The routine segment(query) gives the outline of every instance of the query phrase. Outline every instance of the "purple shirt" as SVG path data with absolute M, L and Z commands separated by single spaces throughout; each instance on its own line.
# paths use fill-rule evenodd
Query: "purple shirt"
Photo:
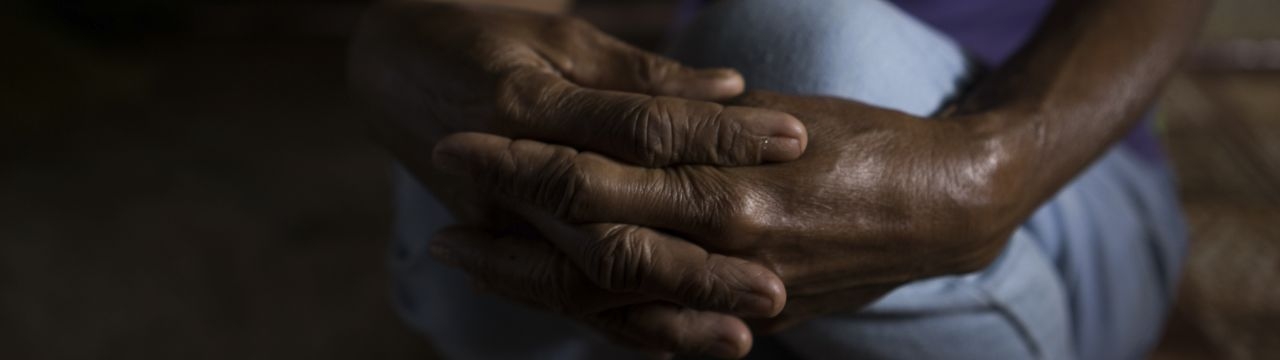
M 992 68 L 999 67 L 1021 48 L 1033 34 L 1053 3 L 1049 0 L 893 0 L 892 2 L 913 16 L 950 37 L 982 64 Z M 1121 143 L 1153 164 L 1162 164 L 1162 152 L 1150 129 L 1151 119 L 1149 115 L 1135 130 L 1130 132 Z
M 906 12 L 950 37 L 985 66 L 996 67 L 1001 65 L 1020 48 L 1033 34 L 1041 20 L 1052 4 L 1050 0 L 896 0 L 891 1 Z
M 1029 40 L 1052 5 L 1053 0 L 891 0 L 891 2 L 908 13 L 954 40 L 982 65 L 992 68 L 1000 67 Z M 1124 138 L 1121 144 L 1138 154 L 1153 165 L 1163 165 L 1163 156 L 1160 147 L 1151 130 L 1152 118 L 1148 117 Z M 707 0 L 691 0 L 684 2 L 681 16 L 688 20 Z

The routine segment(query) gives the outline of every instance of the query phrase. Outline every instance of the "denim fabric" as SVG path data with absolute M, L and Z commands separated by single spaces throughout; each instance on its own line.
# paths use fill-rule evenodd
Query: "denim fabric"
M 836 314 L 798 326 L 777 336 L 793 353 L 808 358 L 1070 359 L 1075 357 L 1128 359 L 1142 356 L 1158 336 L 1185 246 L 1185 235 L 1168 173 L 1140 160 L 1123 147 L 1116 147 L 1059 193 L 1014 234 L 1004 252 L 991 266 L 977 273 L 922 280 L 904 286 L 862 311 Z M 736 0 L 717 2 L 693 22 L 672 49 L 673 57 L 698 66 L 731 66 L 743 72 L 749 87 L 798 94 L 817 94 L 847 98 L 927 116 L 957 92 L 966 77 L 969 63 L 955 43 L 881 0 Z M 450 222 L 447 212 L 406 172 L 397 166 L 393 171 L 397 217 L 391 263 L 398 310 L 410 324 L 432 337 L 439 351 L 450 358 L 543 358 L 552 359 L 636 357 L 572 322 L 470 291 L 461 273 L 441 266 L 425 254 L 426 242 L 432 232 Z

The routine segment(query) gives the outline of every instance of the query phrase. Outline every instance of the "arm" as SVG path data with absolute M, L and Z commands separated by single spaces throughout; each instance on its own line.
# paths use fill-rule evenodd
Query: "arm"
M 367 12 L 351 43 L 349 76 L 354 90 L 375 110 L 366 118 L 376 137 L 465 224 L 520 230 L 529 220 L 493 205 L 507 199 L 499 194 L 478 191 L 470 180 L 446 177 L 431 165 L 431 150 L 441 138 L 457 132 L 469 131 L 558 143 L 642 166 L 660 166 L 679 163 L 746 165 L 794 159 L 802 154 L 807 136 L 800 121 L 782 112 L 715 103 L 741 94 L 742 77 L 730 69 L 693 69 L 622 42 L 573 17 L 519 10 L 503 4 L 534 5 L 539 2 L 486 0 L 481 4 L 453 4 L 419 0 L 386 1 Z M 767 316 L 778 313 L 786 300 L 780 279 L 763 266 L 708 252 L 696 245 L 648 229 L 588 224 L 562 230 L 553 242 L 506 238 L 485 240 L 463 235 L 462 243 L 483 248 L 446 250 L 447 239 L 433 241 L 433 252 L 443 262 L 478 270 L 473 279 L 489 291 L 586 322 L 623 342 L 640 348 L 736 355 L 750 339 L 745 324 L 731 314 Z M 507 280 L 530 276 L 550 280 L 553 284 Z M 646 260 L 671 265 L 647 271 Z M 506 161 L 511 167 L 540 165 Z M 568 1 L 552 0 L 543 2 L 564 5 Z M 646 252 L 628 251 L 641 245 Z
M 1038 36 L 1007 65 L 979 84 L 960 108 L 977 131 L 992 133 L 998 152 L 994 157 L 1011 159 L 1002 188 L 1018 190 L 1003 192 L 1016 198 L 1006 199 L 996 222 L 999 228 L 1012 229 L 1129 130 L 1149 106 L 1164 80 L 1175 68 L 1193 39 L 1207 6 L 1205 0 L 1133 0 L 1129 1 L 1060 1 L 1047 17 Z
M 975 271 L 987 267 L 1004 247 L 1011 232 L 1039 206 L 1123 134 L 1174 67 L 1195 30 L 1203 5 L 1201 1 L 1136 0 L 1075 2 L 1059 4 L 1043 28 L 1042 34 L 1011 63 L 982 82 L 949 121 L 924 121 L 902 113 L 839 99 L 755 94 L 738 100 L 740 104 L 784 111 L 800 117 L 811 135 L 804 156 L 792 162 L 744 167 L 680 166 L 657 170 L 627 166 L 595 155 L 525 140 L 517 141 L 479 134 L 456 134 L 436 148 L 438 165 L 451 172 L 480 179 L 479 186 L 492 189 L 572 223 L 626 223 L 662 229 L 709 248 L 767 263 L 786 283 L 787 307 L 766 328 L 775 329 L 823 314 L 859 308 L 901 284 L 922 278 Z M 557 165 L 495 168 L 496 160 L 513 158 L 523 163 Z M 484 182 L 484 178 L 507 179 L 507 183 Z M 550 173 L 547 169 L 566 169 L 569 173 Z

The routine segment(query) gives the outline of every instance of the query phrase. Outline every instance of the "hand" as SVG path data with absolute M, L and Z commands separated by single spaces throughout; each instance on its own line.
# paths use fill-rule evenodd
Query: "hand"
M 624 162 L 648 166 L 688 163 L 743 165 L 792 160 L 802 154 L 807 137 L 801 122 L 782 112 L 736 106 L 725 106 L 712 102 L 737 96 L 744 90 L 742 77 L 731 69 L 695 70 L 620 42 L 576 18 L 489 7 L 414 1 L 387 3 L 369 12 L 352 44 L 350 76 L 354 87 L 382 113 L 372 121 L 376 134 L 412 167 L 430 167 L 426 155 L 439 138 L 458 131 L 478 131 L 510 137 L 534 139 L 602 153 Z
M 479 131 L 569 145 L 640 165 L 655 166 L 683 163 L 746 165 L 797 158 L 808 140 L 801 122 L 782 112 L 713 103 L 738 95 L 743 87 L 741 76 L 728 69 L 693 70 L 615 40 L 577 19 L 490 8 L 420 2 L 402 2 L 383 5 L 368 14 L 352 46 L 351 77 L 354 87 L 382 113 L 371 121 L 376 135 L 466 223 L 496 226 L 523 223 L 499 213 L 468 184 L 444 177 L 433 170 L 427 155 L 439 138 L 460 131 Z M 621 232 L 600 226 L 577 229 L 586 240 L 570 245 L 603 243 L 600 238 L 641 240 L 650 252 L 618 254 L 629 249 L 598 247 L 571 254 L 576 263 L 558 267 L 557 279 L 574 276 L 576 286 L 541 288 L 558 297 L 535 305 L 598 323 L 643 345 L 681 351 L 714 353 L 714 341 L 729 342 L 733 351 L 749 346 L 749 335 L 739 319 L 696 309 L 762 316 L 776 314 L 786 301 L 779 278 L 766 269 L 742 260 L 709 254 L 695 246 L 635 226 Z M 644 263 L 636 256 L 704 267 L 703 271 L 652 274 L 645 268 L 611 269 L 595 260 L 601 256 L 620 259 L 618 265 Z M 454 264 L 476 264 L 456 259 L 488 258 L 457 255 Z M 689 335 L 667 339 L 676 329 Z M 630 276 L 613 270 L 640 271 Z M 646 307 L 629 306 L 654 301 Z
M 763 279 L 768 279 L 770 294 L 758 296 L 752 306 L 765 310 L 759 316 L 772 316 L 782 309 L 784 295 L 780 279 L 766 268 L 740 259 L 707 253 L 696 245 L 643 228 L 626 225 L 597 225 L 574 230 L 566 226 L 553 230 L 554 237 L 579 243 L 597 261 L 591 271 L 585 273 L 572 257 L 582 254 L 565 252 L 541 237 L 515 234 L 496 236 L 478 229 L 454 228 L 443 231 L 432 240 L 431 254 L 440 262 L 463 269 L 469 274 L 476 289 L 581 321 L 621 344 L 650 353 L 676 353 L 723 358 L 741 358 L 751 349 L 752 336 L 742 319 L 728 314 L 679 306 L 673 299 L 719 302 L 750 299 L 731 294 Z
M 796 114 L 814 134 L 804 156 L 792 162 L 748 167 L 679 166 L 657 169 L 630 166 L 596 154 L 538 142 L 471 133 L 455 135 L 441 142 L 434 155 L 438 166 L 467 176 L 498 197 L 513 199 L 512 207 L 533 209 L 573 224 L 621 223 L 645 226 L 685 237 L 714 253 L 728 254 L 767 264 L 786 283 L 787 305 L 782 314 L 759 325 L 766 331 L 777 330 L 805 319 L 837 311 L 856 310 L 903 283 L 927 277 L 975 271 L 988 265 L 998 254 L 1019 219 L 1005 211 L 1018 191 L 1019 164 L 1011 146 L 984 132 L 981 117 L 926 121 L 905 114 L 833 98 L 752 94 L 740 102 Z M 655 263 L 653 267 L 684 265 Z

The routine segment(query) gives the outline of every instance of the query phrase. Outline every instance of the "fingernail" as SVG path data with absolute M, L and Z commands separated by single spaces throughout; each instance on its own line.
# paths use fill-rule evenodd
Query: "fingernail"
M 429 246 L 428 250 L 431 256 L 438 261 L 452 267 L 458 267 L 457 259 L 453 255 L 451 250 L 447 247 L 433 242 Z
M 797 118 L 785 113 L 759 109 L 752 109 L 752 114 L 745 117 L 742 121 L 744 128 L 748 133 L 762 137 L 762 145 L 761 156 L 763 160 L 772 162 L 793 160 L 797 158 L 803 153 L 807 135 L 804 125 Z
M 772 136 L 765 138 L 761 156 L 762 160 L 768 162 L 780 162 L 793 160 L 799 157 L 803 154 L 803 147 L 799 139 L 793 138 Z
M 458 175 L 464 175 L 467 168 L 461 149 L 452 142 L 446 141 L 437 145 L 433 150 L 432 159 L 434 165 L 439 169 L 447 173 Z
M 719 93 L 730 96 L 734 96 L 742 93 L 745 87 L 744 81 L 742 77 L 737 71 L 730 69 L 713 69 L 702 72 L 700 77 L 705 81 L 710 82 Z

